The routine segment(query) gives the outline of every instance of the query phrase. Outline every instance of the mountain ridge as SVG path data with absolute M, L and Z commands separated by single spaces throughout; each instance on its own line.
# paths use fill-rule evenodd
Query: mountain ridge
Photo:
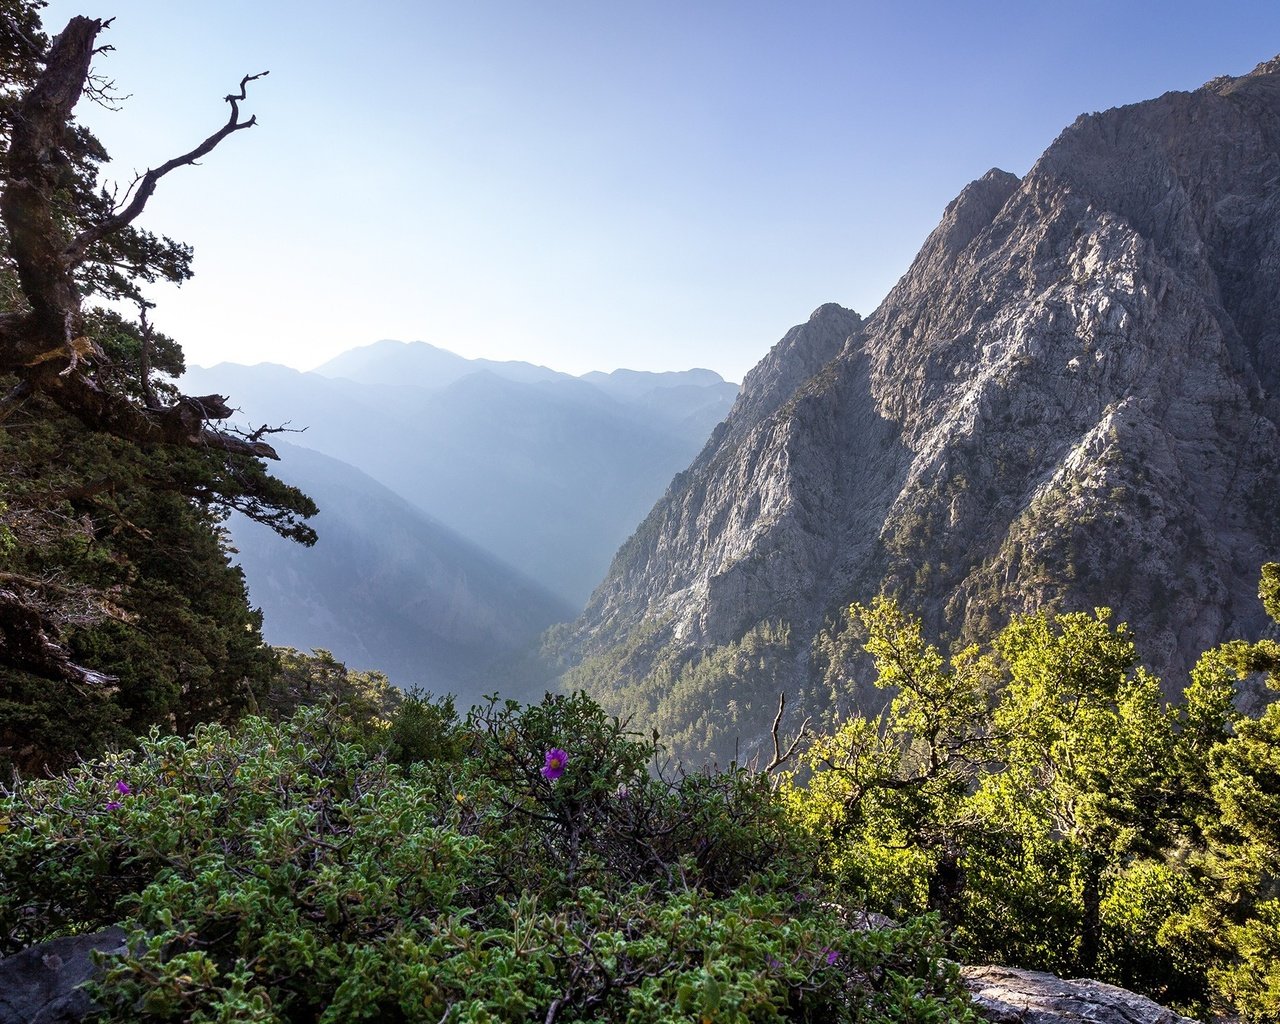
M 350 465 L 308 449 L 282 442 L 278 446 L 284 470 L 319 503 L 316 547 L 283 546 L 267 528 L 237 516 L 228 524 L 232 546 L 249 584 L 251 601 L 264 611 L 264 634 L 271 644 L 303 648 L 323 647 L 354 668 L 380 670 L 402 687 L 421 686 L 475 700 L 493 685 L 485 670 L 523 650 L 548 626 L 572 614 L 572 607 Z
M 676 679 L 776 622 L 791 628 L 783 660 L 794 666 L 794 684 L 819 693 L 850 666 L 818 664 L 817 648 L 833 646 L 842 606 L 884 591 L 898 596 L 943 638 L 982 635 L 1015 611 L 1112 605 L 1133 624 L 1150 665 L 1172 682 L 1183 677 L 1197 652 L 1230 634 L 1255 635 L 1265 623 L 1254 592 L 1261 563 L 1280 543 L 1272 496 L 1280 484 L 1276 452 L 1280 345 L 1280 65 L 1269 61 L 1247 76 L 1076 119 L 1022 179 L 996 168 L 966 187 L 947 208 L 905 275 L 865 321 L 828 304 L 787 335 L 748 377 L 725 424 L 650 513 L 563 641 L 567 658 L 608 674 L 625 663 L 621 694 L 603 700 L 663 718 L 658 675 Z M 743 683 L 736 693 L 758 738 L 778 698 Z M 662 731 L 679 733 L 688 723 L 667 721 Z
M 728 409 L 738 388 L 708 370 L 601 374 L 596 382 L 557 373 L 542 379 L 524 380 L 504 375 L 503 364 L 471 360 L 419 343 L 416 348 L 387 342 L 361 349 L 365 378 L 332 377 L 267 364 L 252 368 L 228 363 L 211 369 L 191 368 L 184 379 L 193 391 L 232 393 L 261 419 L 253 423 L 289 421 L 295 443 L 354 465 L 425 512 L 579 608 L 607 567 L 609 558 L 659 494 L 672 473 L 687 462 Z M 408 351 L 447 356 L 449 364 L 466 372 L 424 387 L 407 370 L 402 358 Z

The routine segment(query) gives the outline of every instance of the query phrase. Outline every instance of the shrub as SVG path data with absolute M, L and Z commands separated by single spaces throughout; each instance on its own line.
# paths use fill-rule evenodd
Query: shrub
M 489 702 L 459 728 L 468 745 L 464 756 L 420 761 L 407 769 L 348 741 L 320 709 L 309 709 L 278 725 L 252 718 L 235 731 L 205 725 L 187 739 L 154 735 L 134 750 L 81 765 L 61 777 L 21 783 L 0 805 L 0 937 L 10 951 L 47 937 L 123 923 L 133 930 L 129 954 L 113 959 L 96 991 L 107 1021 L 613 1021 L 960 1020 L 968 1015 L 954 967 L 942 960 L 934 922 L 881 933 L 856 934 L 824 900 L 806 868 L 806 848 L 786 829 L 767 786 L 743 773 L 662 778 L 652 770 L 654 750 L 581 696 L 551 697 L 531 708 Z M 547 750 L 564 751 L 563 773 L 548 767 Z

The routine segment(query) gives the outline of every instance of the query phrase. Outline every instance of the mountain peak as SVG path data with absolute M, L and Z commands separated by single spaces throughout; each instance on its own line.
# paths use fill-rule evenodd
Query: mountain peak
M 684 707 L 736 708 L 736 722 L 662 720 L 674 704 L 651 705 L 664 735 L 698 735 L 699 752 L 734 756 L 734 737 L 765 738 L 782 677 L 802 692 L 824 695 L 852 667 L 811 658 L 832 656 L 847 603 L 889 592 L 923 617 L 928 631 L 952 639 L 983 634 L 1014 612 L 1109 607 L 1132 625 L 1148 663 L 1176 690 L 1198 653 L 1229 635 L 1255 635 L 1266 621 L 1255 595 L 1261 560 L 1280 551 L 1280 529 L 1269 496 L 1280 490 L 1280 204 L 1280 64 L 1270 60 L 1251 76 L 1082 117 L 1064 131 L 1023 178 L 995 168 L 967 186 L 946 209 L 906 274 L 867 320 L 832 303 L 785 336 L 748 375 L 730 417 L 629 542 L 575 628 L 576 642 L 613 686 L 619 638 L 649 633 L 648 647 L 625 655 L 632 686 L 602 697 L 632 710 L 656 691 L 644 665 L 659 665 L 669 680 L 704 663 L 732 663 L 744 651 L 773 672 L 712 679 L 715 694 L 690 695 L 688 681 L 675 682 Z
M 1245 75 L 1239 76 L 1224 75 L 1215 77 L 1205 84 L 1202 88 L 1221 91 L 1223 86 L 1249 79 L 1280 75 L 1280 54 L 1267 60 L 1261 62 Z
M 320 365 L 312 372 L 327 377 L 343 377 L 365 384 L 410 384 L 430 388 L 442 388 L 467 375 L 484 370 L 513 381 L 532 382 L 569 377 L 549 368 L 522 361 L 501 361 L 467 358 L 435 345 L 421 341 L 405 342 L 385 339 L 349 350 Z

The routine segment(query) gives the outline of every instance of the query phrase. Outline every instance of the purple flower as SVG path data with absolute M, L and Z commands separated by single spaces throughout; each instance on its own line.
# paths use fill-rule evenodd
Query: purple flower
M 124 806 L 121 802 L 113 800 L 108 802 L 105 806 L 106 811 L 115 811 L 120 809 Z
M 550 781 L 556 780 L 563 774 L 568 758 L 567 754 L 563 749 L 553 748 L 547 751 L 545 755 L 545 763 L 541 771 L 542 776 Z
M 824 947 L 823 952 L 827 966 L 835 966 L 839 959 L 839 955 L 837 951 L 828 947 Z
M 132 792 L 130 784 L 123 780 L 118 780 L 115 784 L 115 789 L 118 794 L 123 795 L 128 795 Z

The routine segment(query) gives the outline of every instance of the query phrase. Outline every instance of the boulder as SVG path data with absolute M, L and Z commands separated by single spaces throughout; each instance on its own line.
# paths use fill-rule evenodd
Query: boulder
M 59 938 L 27 948 L 0 961 L 0 1024 L 78 1024 L 92 1010 L 92 1004 L 81 986 L 94 975 L 97 968 L 92 956 L 93 952 L 122 953 L 127 949 L 125 931 L 117 926 L 99 932 Z
M 995 1024 L 1065 1024 L 1069 1022 L 1093 1022 L 1097 1024 L 1194 1024 L 1196 1023 L 1146 998 L 1119 987 L 1087 979 L 1065 980 L 1047 973 L 994 966 L 965 966 L 960 970 L 978 1013 Z

